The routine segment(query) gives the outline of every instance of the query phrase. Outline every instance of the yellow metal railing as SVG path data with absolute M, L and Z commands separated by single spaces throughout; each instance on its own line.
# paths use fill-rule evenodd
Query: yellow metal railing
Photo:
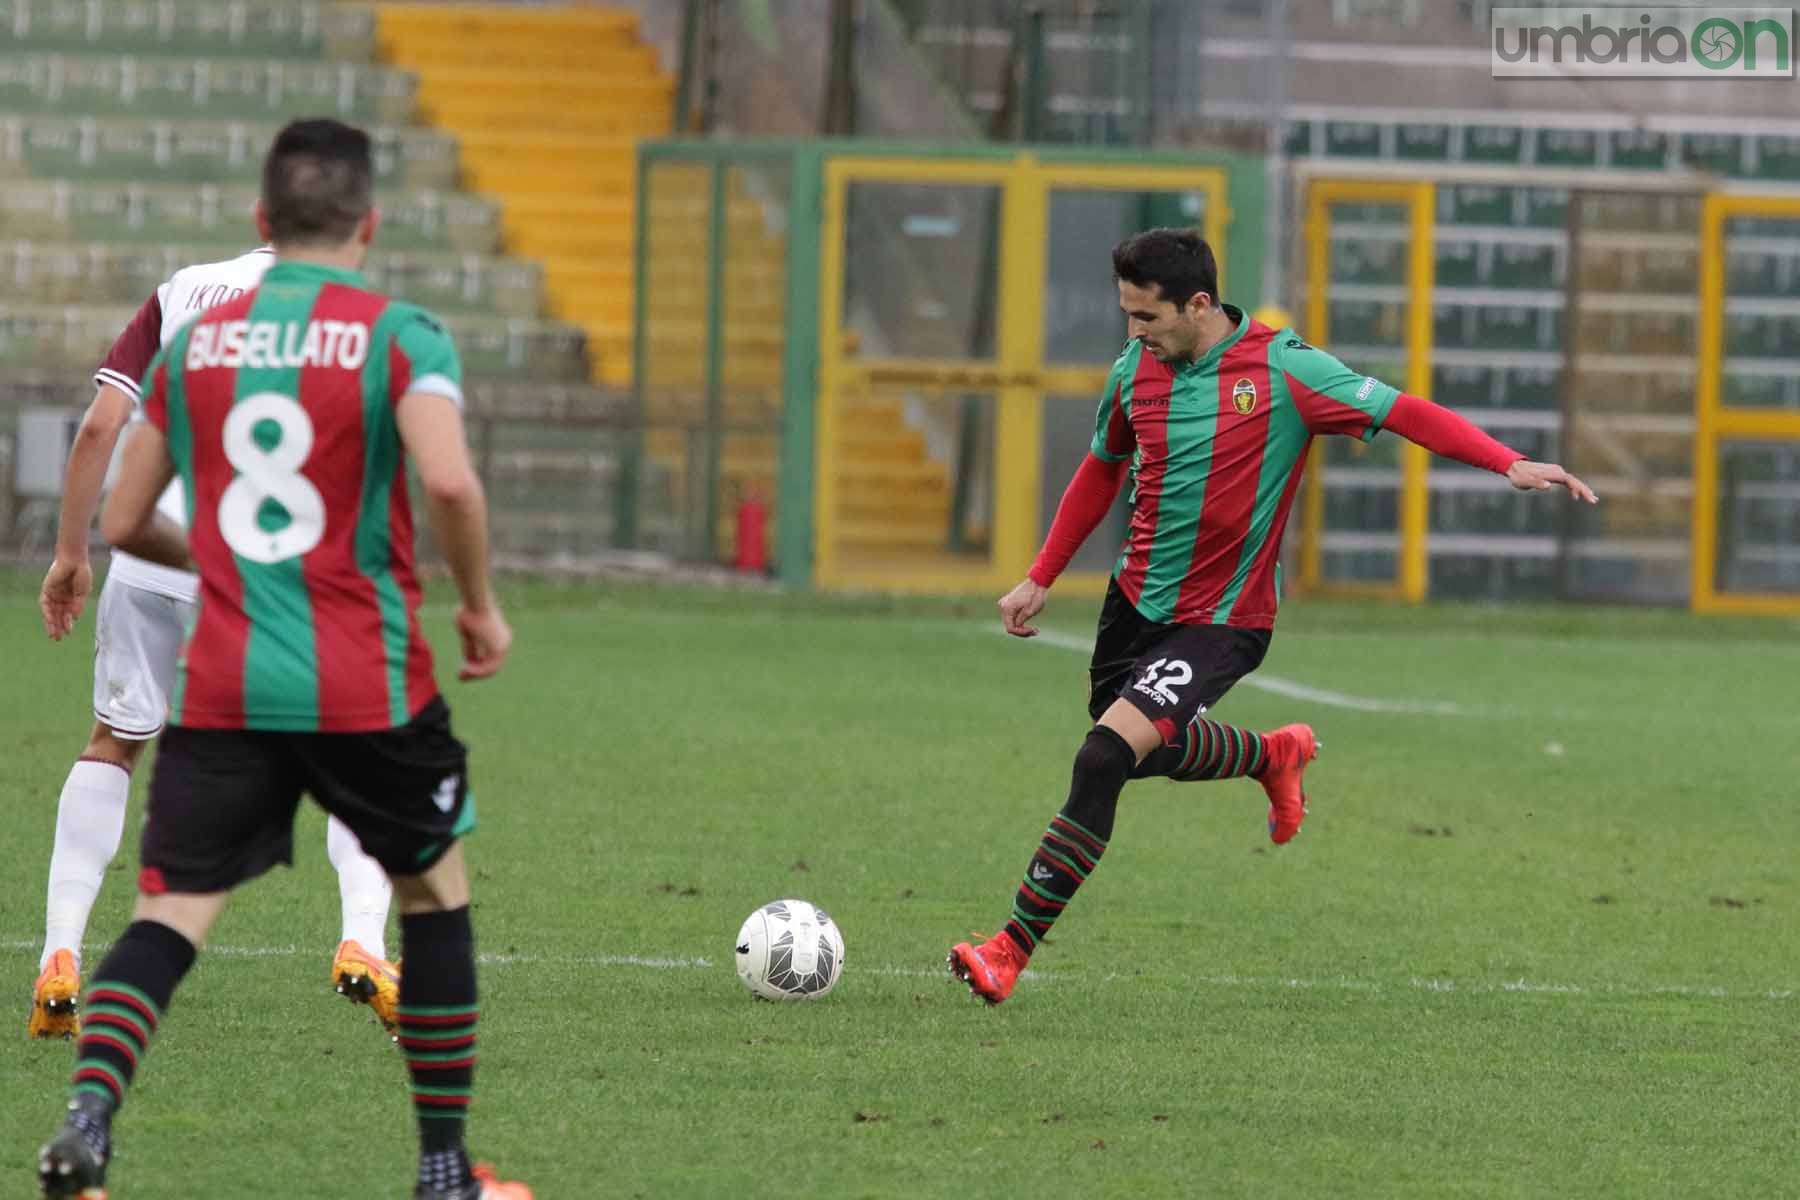
M 1714 194 L 1707 195 L 1702 203 L 1699 290 L 1699 352 L 1696 394 L 1691 547 L 1691 608 L 1697 612 L 1791 615 L 1800 613 L 1800 594 L 1721 592 L 1717 587 L 1719 498 L 1718 459 L 1722 442 L 1737 439 L 1800 442 L 1800 412 L 1726 405 L 1723 396 L 1725 302 L 1726 222 L 1733 217 L 1800 218 L 1800 198 Z
M 1307 320 L 1301 334 L 1329 351 L 1330 208 L 1345 203 L 1397 204 L 1408 207 L 1407 314 L 1404 348 L 1408 360 L 1403 389 L 1420 397 L 1430 394 L 1432 373 L 1432 293 L 1435 265 L 1433 245 L 1435 187 L 1433 183 L 1314 178 L 1307 187 L 1304 230 L 1307 270 Z M 1324 575 L 1325 497 L 1323 451 L 1316 447 L 1306 470 L 1301 515 L 1300 580 L 1307 591 L 1378 596 L 1420 602 L 1427 596 L 1429 578 L 1427 552 L 1429 451 L 1408 441 L 1400 450 L 1399 541 L 1396 576 L 1392 583 L 1333 582 Z
M 1005 590 L 1024 576 L 1037 548 L 1044 516 L 1040 509 L 1044 396 L 1081 393 L 1098 400 L 1109 369 L 1046 363 L 1042 301 L 1046 288 L 1050 194 L 1056 190 L 1199 193 L 1206 197 L 1202 231 L 1219 256 L 1222 280 L 1228 222 L 1227 171 L 1216 167 L 1110 166 L 1045 162 L 1026 152 L 1008 160 L 834 156 L 825 163 L 821 267 L 819 388 L 815 430 L 815 581 L 824 588 L 882 587 L 919 591 Z M 895 571 L 844 561 L 840 553 L 839 492 L 845 401 L 881 386 L 912 388 L 922 392 L 990 392 L 997 398 L 993 468 L 993 517 L 989 556 L 975 563 L 946 561 L 936 569 L 911 561 Z M 844 303 L 847 208 L 852 183 L 874 183 L 997 187 L 1001 193 L 996 352 L 991 359 L 881 359 L 857 355 L 847 330 Z M 1071 572 L 1058 583 L 1064 594 L 1101 591 L 1108 576 L 1098 572 Z

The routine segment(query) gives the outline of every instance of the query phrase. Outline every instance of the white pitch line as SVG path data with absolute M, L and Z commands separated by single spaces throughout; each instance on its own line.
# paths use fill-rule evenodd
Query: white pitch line
M 1185 987 L 1269 991 L 1309 990 L 1383 995 L 1416 992 L 1461 995 L 1521 996 L 1580 1000 L 1597 997 L 1658 998 L 1672 997 L 1691 1000 L 1757 1000 L 1789 1004 L 1800 998 L 1800 992 L 1793 988 L 1730 989 L 1715 985 L 1672 984 L 1646 985 L 1559 982 L 1527 979 L 1477 980 L 1419 977 L 1387 981 L 1342 976 L 1314 979 L 1296 977 L 1208 974 L 1183 976 L 1180 981 Z M 725 962 L 703 956 L 650 956 L 631 954 L 562 955 L 492 953 L 477 956 L 485 966 L 539 965 L 658 970 L 714 970 Z M 232 958 L 296 957 L 316 952 L 292 946 L 259 946 L 212 945 L 203 949 L 202 954 Z M 861 965 L 851 958 L 845 968 L 853 974 L 950 980 L 945 969 L 889 964 Z M 1043 971 L 1033 967 L 1022 978 L 1039 984 L 1082 979 L 1089 974 L 1078 970 Z M 0 939 L 0 950 L 35 951 L 42 947 L 39 939 Z M 1128 982 L 1141 977 L 1112 972 L 1097 976 L 1101 983 Z
M 1363 712 L 1413 715 L 1456 716 L 1474 715 L 1455 703 L 1447 701 L 1392 701 L 1358 696 L 1326 689 L 1315 688 L 1295 681 L 1263 673 L 1253 673 L 1240 680 L 1240 685 L 1291 698 Z M 1041 630 L 1034 640 L 1059 648 L 1090 654 L 1093 648 L 1091 640 L 1052 630 Z M 998 633 L 1004 634 L 1004 630 L 994 629 Z

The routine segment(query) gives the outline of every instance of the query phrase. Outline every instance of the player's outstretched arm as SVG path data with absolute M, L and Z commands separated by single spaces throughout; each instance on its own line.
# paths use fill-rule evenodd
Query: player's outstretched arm
M 186 534 L 177 524 L 156 514 L 156 502 L 173 478 L 175 470 L 163 432 L 151 423 L 139 423 L 125 442 L 118 479 L 101 514 L 101 536 L 112 546 L 145 560 L 184 570 L 191 567 Z
M 76 432 L 65 471 L 54 557 L 40 591 L 39 604 L 46 632 L 55 641 L 69 634 L 81 614 L 93 586 L 88 551 L 88 537 L 99 501 L 107 469 L 119 435 L 131 415 L 133 400 L 113 384 L 100 385 Z
M 408 391 L 396 406 L 396 419 L 402 441 L 419 469 L 431 528 L 448 561 L 461 602 L 455 618 L 464 656 L 458 677 L 465 681 L 493 676 L 503 664 L 512 636 L 492 590 L 488 564 L 488 523 L 484 491 L 470 457 L 461 412 L 454 400 L 434 393 Z
M 1403 393 L 1397 396 L 1385 423 L 1387 428 L 1442 456 L 1504 475 L 1517 490 L 1545 491 L 1557 486 L 1565 487 L 1576 499 L 1597 504 L 1597 495 L 1582 481 L 1557 464 L 1534 462 L 1496 440 L 1459 414 L 1416 396 Z
M 1531 462 L 1454 411 L 1355 372 L 1334 357 L 1302 341 L 1290 331 L 1283 331 L 1271 353 L 1270 364 L 1279 368 L 1309 431 L 1316 434 L 1340 434 L 1368 439 L 1383 427 L 1438 455 L 1504 476 L 1519 490 L 1545 490 L 1563 485 L 1577 498 L 1594 504 L 1598 498 L 1585 484 L 1558 465 Z

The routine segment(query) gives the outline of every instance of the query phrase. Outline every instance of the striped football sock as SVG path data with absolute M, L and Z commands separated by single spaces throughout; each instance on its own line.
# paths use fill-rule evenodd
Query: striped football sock
M 1244 728 L 1225 725 L 1203 718 L 1197 718 L 1185 728 L 1183 745 L 1159 750 L 1167 765 L 1163 771 L 1169 778 L 1180 781 L 1212 780 L 1258 775 L 1267 760 L 1267 749 L 1263 735 Z M 1179 752 L 1179 760 L 1175 759 L 1172 751 Z
M 447 1192 L 465 1184 L 471 1175 L 463 1147 L 464 1127 L 473 1089 L 478 1014 L 474 944 L 467 906 L 455 910 L 402 915 L 400 922 L 403 960 L 398 1011 L 398 1039 L 410 1075 L 421 1146 L 419 1184 Z
M 1061 812 L 1051 822 L 1031 860 L 1014 899 L 1012 914 L 1003 929 L 1027 957 L 1036 949 L 1078 889 L 1095 868 L 1108 843 Z
M 81 1009 L 82 1032 L 77 1044 L 77 1063 L 73 1078 L 73 1091 L 98 1097 L 107 1116 L 121 1105 L 175 989 L 194 961 L 196 947 L 175 930 L 157 922 L 141 920 L 133 922 L 110 950 L 94 974 Z

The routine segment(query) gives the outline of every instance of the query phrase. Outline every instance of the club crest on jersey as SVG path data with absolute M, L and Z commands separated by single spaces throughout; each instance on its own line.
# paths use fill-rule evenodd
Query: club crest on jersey
M 1233 385 L 1232 400 L 1236 411 L 1241 415 L 1250 415 L 1257 405 L 1257 395 L 1254 382 L 1248 378 L 1241 378 Z

